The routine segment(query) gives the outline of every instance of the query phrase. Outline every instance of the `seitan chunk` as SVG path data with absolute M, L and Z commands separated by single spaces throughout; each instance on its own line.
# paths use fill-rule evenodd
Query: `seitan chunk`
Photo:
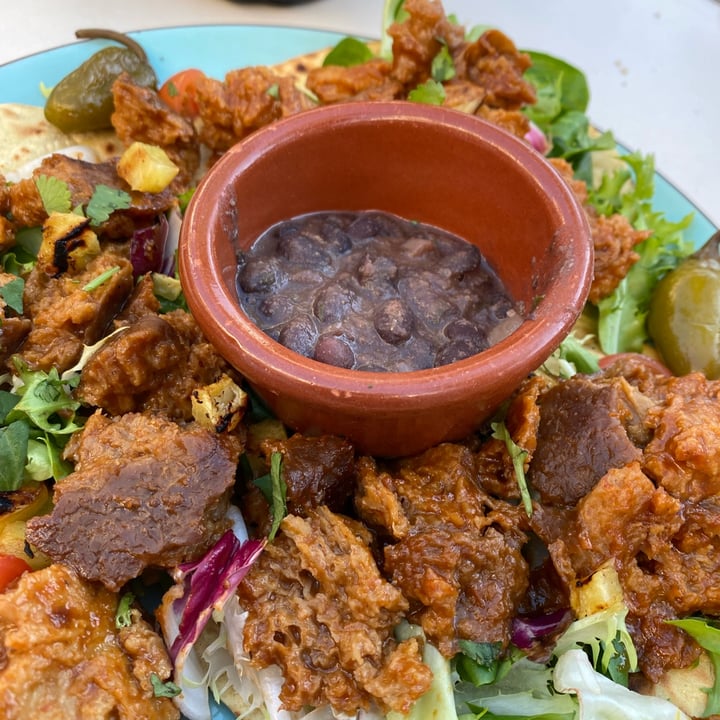
M 360 517 L 376 531 L 384 543 L 384 572 L 410 601 L 409 618 L 421 626 L 429 639 L 447 658 L 457 653 L 459 640 L 500 643 L 504 648 L 509 644 L 511 623 L 528 585 L 528 566 L 520 551 L 527 539 L 523 530 L 522 510 L 503 501 L 490 498 L 476 484 L 478 471 L 473 454 L 462 445 L 443 444 L 414 458 L 400 461 L 396 468 L 380 469 L 370 457 L 359 460 L 359 482 L 356 505 Z
M 191 393 L 197 388 L 215 382 L 229 367 L 206 339 L 192 316 L 183 310 L 175 310 L 162 316 L 147 311 L 128 326 L 105 343 L 89 360 L 83 370 L 76 395 L 86 403 L 103 409 L 111 415 L 140 411 L 159 412 L 175 420 L 192 420 Z M 143 304 L 134 302 L 133 307 L 139 310 Z
M 289 514 L 283 521 L 279 535 L 266 548 L 238 589 L 240 603 L 248 612 L 244 633 L 244 649 L 254 664 L 260 667 L 279 665 L 285 678 L 280 697 L 285 710 L 299 710 L 304 706 L 319 706 L 330 703 L 335 711 L 353 714 L 360 708 L 368 708 L 373 701 L 382 708 L 406 713 L 417 698 L 427 690 L 433 674 L 421 661 L 419 644 L 416 637 L 397 644 L 392 633 L 407 608 L 407 602 L 399 590 L 381 577 L 369 548 L 370 533 L 359 523 L 320 507 L 307 513 L 306 519 Z
M 141 718 L 145 720 L 177 720 L 181 715 L 171 699 L 155 696 L 151 679 L 153 673 L 162 683 L 171 677 L 172 667 L 161 639 L 142 618 L 138 610 L 132 610 L 132 624 L 119 630 L 114 625 L 119 597 L 101 586 L 85 582 L 67 567 L 57 564 L 22 576 L 16 585 L 0 596 L 0 716 L 6 720 L 26 720 L 31 717 L 46 720 L 115 720 L 119 718 Z
M 226 514 L 240 452 L 239 442 L 234 437 L 222 436 L 191 426 L 184 428 L 160 416 L 130 413 L 110 420 L 98 411 L 88 421 L 78 439 L 74 438 L 66 452 L 76 463 L 74 472 L 55 485 L 53 511 L 48 515 L 32 518 L 27 525 L 27 539 L 54 560 L 68 565 L 86 579 L 101 582 L 111 590 L 118 590 L 149 567 L 172 568 L 180 563 L 196 558 L 213 545 L 228 526 Z

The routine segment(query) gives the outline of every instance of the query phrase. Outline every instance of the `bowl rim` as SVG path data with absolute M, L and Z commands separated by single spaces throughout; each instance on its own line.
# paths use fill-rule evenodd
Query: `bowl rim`
M 587 216 L 567 183 L 541 153 L 510 133 L 481 118 L 450 108 L 403 101 L 373 101 L 323 106 L 297 113 L 260 128 L 230 148 L 201 180 L 187 208 L 181 227 L 178 258 L 180 276 L 189 308 L 217 350 L 252 383 L 267 385 L 272 378 L 273 391 L 281 394 L 287 388 L 305 385 L 312 394 L 324 388 L 342 404 L 353 398 L 378 409 L 391 395 L 412 403 L 413 399 L 463 394 L 470 383 L 484 377 L 516 376 L 521 368 L 540 365 L 562 341 L 583 309 L 592 280 L 593 248 Z M 371 122 L 444 123 L 455 133 L 481 134 L 540 184 L 553 186 L 553 210 L 581 233 L 573 238 L 574 252 L 561 253 L 565 263 L 572 261 L 570 275 L 578 280 L 570 286 L 563 275 L 515 331 L 489 348 L 466 359 L 438 367 L 399 373 L 345 369 L 325 364 L 289 350 L 266 334 L 243 313 L 238 296 L 227 288 L 207 234 L 207 228 L 214 226 L 221 211 L 215 199 L 222 196 L 227 182 L 269 152 L 275 152 L 295 137 L 298 127 L 312 128 L 331 123 L 336 127 Z M 562 298 L 561 307 L 554 307 L 553 316 L 543 310 L 556 295 Z M 521 343 L 524 352 L 507 353 Z

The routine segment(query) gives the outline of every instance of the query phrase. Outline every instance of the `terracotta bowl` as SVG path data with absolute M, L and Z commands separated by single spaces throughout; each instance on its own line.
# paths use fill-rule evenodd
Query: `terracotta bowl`
M 565 183 L 543 157 L 522 141 L 480 119 L 440 107 L 403 102 L 373 102 L 328 106 L 295 115 L 259 130 L 229 150 L 202 180 L 190 204 L 180 233 L 179 272 L 190 309 L 209 339 L 287 426 L 307 434 L 332 433 L 352 439 L 360 452 L 380 456 L 399 456 L 417 453 L 442 441 L 460 440 L 476 430 L 532 371 L 542 364 L 569 331 L 586 301 L 592 274 L 593 249 L 585 215 Z M 509 337 L 473 357 L 433 369 L 401 373 L 370 372 L 337 368 L 302 356 L 278 344 L 256 326 L 240 308 L 236 288 L 236 251 L 248 248 L 268 226 L 304 213 L 329 210 L 380 210 L 439 226 L 477 244 L 513 295 L 528 311 L 526 320 Z

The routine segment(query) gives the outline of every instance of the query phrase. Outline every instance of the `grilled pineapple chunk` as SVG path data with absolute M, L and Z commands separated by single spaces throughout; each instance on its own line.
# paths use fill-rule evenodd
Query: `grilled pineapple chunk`
M 218 432 L 232 431 L 238 426 L 248 402 L 247 394 L 228 375 L 224 375 L 216 382 L 205 386 L 192 392 L 191 400 L 193 417 L 198 424 L 206 429 Z
M 47 274 L 55 276 L 65 272 L 76 273 L 84 270 L 90 261 L 100 253 L 100 245 L 96 234 L 90 228 L 90 220 L 84 216 L 73 213 L 64 213 L 52 212 L 44 223 L 42 230 L 42 241 L 38 254 L 38 262 Z
M 604 564 L 584 583 L 572 589 L 570 603 L 579 619 L 608 609 L 624 603 L 624 596 L 617 572 L 612 562 L 608 561 Z
M 144 192 L 161 192 L 169 185 L 179 172 L 179 168 L 170 159 L 165 151 L 160 147 L 136 141 L 131 144 L 124 152 L 117 163 L 117 172 L 130 186 L 134 190 Z

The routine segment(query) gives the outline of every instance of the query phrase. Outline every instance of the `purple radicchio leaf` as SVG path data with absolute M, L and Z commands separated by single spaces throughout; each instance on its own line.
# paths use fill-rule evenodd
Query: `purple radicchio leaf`
M 161 272 L 165 254 L 165 247 L 168 236 L 168 221 L 164 214 L 159 214 L 155 223 L 146 227 L 135 230 L 130 243 L 130 260 L 133 267 L 134 274 L 136 278 L 149 272 Z
M 181 579 L 185 582 L 185 592 L 181 601 L 183 605 L 178 634 L 169 650 L 174 663 L 180 654 L 197 640 L 207 623 L 214 608 L 221 608 L 225 602 L 233 593 L 265 546 L 265 540 L 248 540 L 241 542 L 232 531 L 228 530 L 212 548 L 198 561 L 183 564 L 178 567 Z
M 521 649 L 529 649 L 537 641 L 548 635 L 552 634 L 564 627 L 572 618 L 572 612 L 566 608 L 541 615 L 529 617 L 514 617 L 512 625 L 511 640 L 514 645 Z

